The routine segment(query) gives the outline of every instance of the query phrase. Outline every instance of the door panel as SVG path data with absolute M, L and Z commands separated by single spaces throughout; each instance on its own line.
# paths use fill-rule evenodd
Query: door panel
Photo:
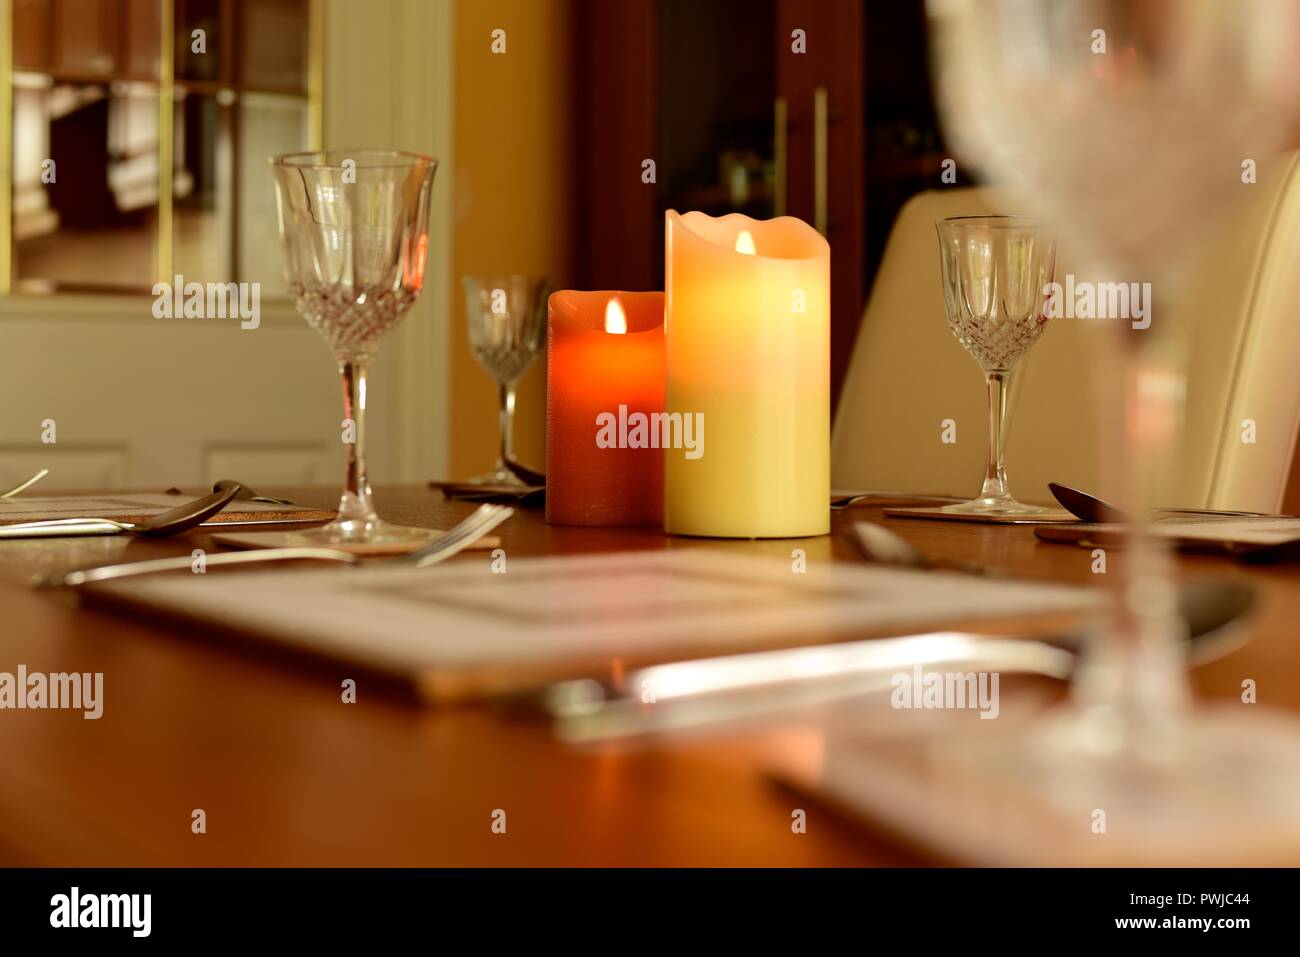
M 256 482 L 266 485 L 328 485 L 338 481 L 338 476 L 331 466 L 329 450 L 324 444 L 298 444 L 286 442 L 264 446 L 253 444 L 211 447 L 204 451 L 204 484 L 214 483 L 223 478 L 258 475 Z
M 0 488 L 9 488 L 46 468 L 51 473 L 26 495 L 40 495 L 56 489 L 105 489 L 120 488 L 127 484 L 130 471 L 130 449 L 124 444 L 104 448 L 82 447 L 69 443 L 55 449 L 38 441 L 33 443 L 0 446 Z M 57 475 L 57 483 L 51 482 Z
M 291 315 L 249 331 L 219 320 L 162 320 L 104 316 L 76 321 L 46 315 L 29 319 L 11 316 L 0 320 L 0 382 L 4 383 L 5 401 L 0 404 L 0 433 L 5 443 L 0 454 L 0 484 L 49 467 L 43 487 L 192 486 L 227 477 L 262 485 L 306 477 L 329 483 L 342 474 L 339 390 L 331 358 L 316 334 Z M 54 444 L 41 442 L 47 419 L 54 423 Z M 146 300 L 137 308 L 148 316 Z

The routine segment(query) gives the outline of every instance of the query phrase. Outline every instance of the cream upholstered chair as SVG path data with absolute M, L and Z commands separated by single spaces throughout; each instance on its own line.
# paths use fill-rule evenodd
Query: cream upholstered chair
M 1190 329 L 1180 455 L 1161 504 L 1275 511 L 1281 505 L 1300 420 L 1300 153 L 1260 165 L 1259 183 L 1240 186 L 1243 204 L 1184 280 L 1173 299 L 1155 301 Z M 981 188 L 925 192 L 908 201 L 895 224 L 864 316 L 836 416 L 832 444 L 832 481 L 835 488 L 975 495 L 984 475 L 987 411 L 981 370 L 950 333 L 943 304 L 935 219 L 953 215 L 1027 211 L 1024 204 L 1005 191 Z M 1015 371 L 1009 402 L 1007 468 L 1012 494 L 1027 502 L 1050 503 L 1049 480 L 1107 494 L 1114 492 L 1100 459 L 1094 364 L 1101 351 L 1102 322 L 1054 318 Z M 1070 249 L 1068 231 L 1063 229 L 1055 277 L 1093 278 Z M 942 442 L 943 422 L 956 422 L 956 443 Z M 1243 442 L 1245 419 L 1254 420 L 1255 442 Z

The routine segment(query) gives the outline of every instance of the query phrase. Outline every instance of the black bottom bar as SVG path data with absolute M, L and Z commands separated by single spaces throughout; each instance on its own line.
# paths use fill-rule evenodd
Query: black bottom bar
M 1295 870 L 1119 870 L 642 871 L 236 870 L 41 870 L 0 870 L 0 926 L 6 945 L 37 939 L 92 944 L 292 942 L 296 945 L 425 941 L 432 947 L 498 942 L 512 932 L 541 945 L 610 946 L 610 934 L 672 950 L 721 935 L 733 945 L 750 938 L 772 945 L 774 932 L 810 943 L 833 931 L 864 943 L 892 940 L 931 944 L 948 940 L 976 943 L 1107 937 L 1158 940 L 1196 935 L 1229 945 L 1256 930 L 1279 932 L 1293 923 Z

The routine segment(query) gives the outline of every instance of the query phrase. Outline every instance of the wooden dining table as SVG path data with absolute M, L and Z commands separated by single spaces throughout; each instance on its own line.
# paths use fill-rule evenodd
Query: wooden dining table
M 577 748 L 561 743 L 542 717 L 487 703 L 435 709 L 385 682 L 359 678 L 355 703 L 345 703 L 339 689 L 347 667 L 303 658 L 196 626 L 96 606 L 68 590 L 32 589 L 28 581 L 42 571 L 215 548 L 204 529 L 170 539 L 146 540 L 123 536 L 0 542 L 0 672 L 103 672 L 104 710 L 100 720 L 85 720 L 80 711 L 0 710 L 0 864 L 79 866 L 854 866 L 930 864 L 935 856 L 796 794 L 768 775 L 765 754 L 817 747 L 809 732 L 772 725 L 680 740 Z M 878 507 L 861 506 L 834 513 L 832 535 L 799 540 L 729 541 L 672 538 L 652 529 L 549 527 L 538 510 L 522 509 L 498 531 L 508 556 L 537 556 L 698 547 L 785 556 L 801 547 L 808 563 L 861 561 L 842 534 L 852 520 L 882 521 L 930 556 L 975 563 L 1024 579 L 1101 586 L 1090 549 L 1038 542 L 1031 527 L 883 518 Z M 1300 566 L 1246 567 L 1212 555 L 1179 557 L 1181 576 L 1246 576 L 1261 596 L 1246 645 L 1191 673 L 1196 697 L 1240 701 L 1244 681 L 1254 680 L 1260 704 L 1300 712 Z M 379 488 L 379 512 L 390 521 L 446 528 L 474 508 L 423 486 Z M 332 505 L 335 491 L 321 488 L 263 489 L 315 507 Z M 803 833 L 791 827 L 792 808 L 806 810 Z

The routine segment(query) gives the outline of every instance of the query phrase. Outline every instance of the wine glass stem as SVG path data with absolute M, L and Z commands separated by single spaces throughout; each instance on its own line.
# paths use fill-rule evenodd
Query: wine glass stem
M 1166 544 L 1150 533 L 1148 510 L 1175 473 L 1175 429 L 1182 416 L 1178 389 L 1172 387 L 1185 363 L 1139 337 L 1146 334 L 1119 332 L 1099 371 L 1098 382 L 1115 395 L 1104 402 L 1101 460 L 1109 463 L 1119 499 L 1131 515 L 1118 571 L 1107 575 L 1112 592 L 1111 615 L 1096 639 L 1086 644 L 1073 692 L 1087 722 L 1088 742 L 1104 752 L 1125 751 L 1149 763 L 1174 762 L 1184 755 L 1191 692 L 1185 661 L 1186 625 L 1179 615 L 1173 558 Z
M 514 382 L 499 384 L 500 449 L 496 465 L 497 472 L 504 472 L 508 469 L 506 463 L 513 460 L 513 421 L 516 397 L 516 386 Z
M 981 498 L 1008 499 L 1004 461 L 1004 448 L 1006 393 L 1010 375 L 1009 371 L 986 371 L 989 412 L 986 476 L 983 483 Z
M 365 362 L 345 359 L 340 361 L 339 367 L 342 384 L 344 405 L 344 418 L 341 424 L 342 438 L 347 450 L 347 462 L 345 487 L 339 510 L 337 522 L 372 522 L 378 519 L 372 501 L 371 488 L 369 484 L 365 452 L 367 389 L 367 372 Z

